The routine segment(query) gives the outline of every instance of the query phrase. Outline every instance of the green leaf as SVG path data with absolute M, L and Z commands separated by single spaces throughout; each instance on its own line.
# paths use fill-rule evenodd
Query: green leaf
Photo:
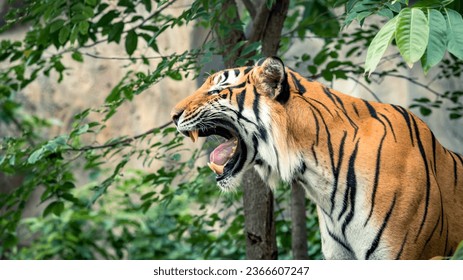
M 452 260 L 463 260 L 463 240 L 458 246 L 454 254 L 451 259 Z
M 86 35 L 88 32 L 89 26 L 89 22 L 87 21 L 83 21 L 79 23 L 79 31 L 82 35 Z
M 388 8 L 384 8 L 380 10 L 377 14 L 388 18 L 388 19 L 392 19 L 394 16 L 393 12 L 389 9 Z
M 60 29 L 64 25 L 65 21 L 66 20 L 60 19 L 58 19 L 56 20 L 50 24 L 50 33 L 53 33 Z
M 75 136 L 76 135 L 80 135 L 83 134 L 87 132 L 89 128 L 89 125 L 87 124 L 83 124 L 85 125 L 80 126 L 76 132 Z
M 64 203 L 61 201 L 55 201 L 51 203 L 44 209 L 43 216 L 44 217 L 52 213 L 58 216 L 61 214 L 64 209 Z
M 144 5 L 146 10 L 149 12 L 151 12 L 152 8 L 151 0 L 142 0 L 143 5 Z
M 399 18 L 396 16 L 385 24 L 381 29 L 376 35 L 369 46 L 367 51 L 367 55 L 365 65 L 365 73 L 371 74 L 376 68 L 378 64 L 384 53 L 394 37 L 394 33 L 396 29 L 396 25 Z
M 450 112 L 449 117 L 451 120 L 458 119 L 462 117 L 462 115 L 458 113 L 451 113 Z M 463 259 L 463 249 L 461 253 L 460 259 Z
M 429 38 L 428 45 L 426 51 L 421 60 L 424 72 L 427 73 L 429 69 L 441 61 L 445 54 L 446 48 L 447 37 L 446 30 L 446 25 L 444 16 L 437 10 L 433 9 L 428 9 L 429 34 Z
M 402 56 L 409 67 L 411 68 L 416 61 L 420 60 L 426 50 L 426 46 L 428 45 L 429 31 L 429 24 L 425 14 L 419 8 L 405 8 L 399 13 L 395 36 L 396 43 Z
M 97 4 L 97 0 L 85 0 L 85 3 L 90 4 L 88 5 L 95 6 Z
M 180 72 L 176 71 L 175 72 L 171 72 L 167 73 L 168 76 L 174 80 L 178 81 L 181 80 L 182 80 L 182 76 Z
M 33 164 L 35 163 L 42 158 L 45 151 L 43 147 L 35 151 L 29 156 L 28 161 L 29 164 Z
M 424 116 L 429 116 L 432 112 L 433 111 L 429 108 L 422 106 L 420 108 L 420 113 Z
M 79 62 L 83 62 L 83 57 L 81 53 L 76 51 L 74 52 L 73 52 L 71 56 L 74 60 Z
M 110 24 L 112 20 L 113 20 L 119 16 L 119 12 L 115 10 L 110 10 L 110 11 L 105 14 L 105 15 L 100 18 L 96 25 L 100 27 L 106 26 Z
M 447 35 L 448 40 L 447 45 L 448 51 L 463 61 L 463 20 L 461 15 L 457 12 L 451 9 L 445 9 L 446 14 L 447 28 Z
M 63 45 L 65 44 L 70 34 L 70 27 L 68 24 L 61 29 L 60 30 L 58 37 L 59 43 Z
M 419 7 L 424 8 L 437 8 L 446 6 L 454 1 L 455 0 L 423 0 L 419 1 L 415 4 L 412 6 L 417 8 Z
M 124 23 L 122 22 L 118 22 L 113 25 L 112 26 L 110 32 L 109 30 L 108 38 L 108 42 L 110 42 L 114 41 L 117 43 L 119 43 L 124 27 Z
M 130 55 L 132 55 L 136 49 L 137 48 L 138 40 L 138 36 L 134 30 L 130 30 L 127 35 L 126 37 L 125 46 L 126 52 Z
M 18 238 L 14 235 L 10 233 L 7 233 L 3 240 L 2 244 L 5 249 L 9 249 L 16 245 L 18 242 Z

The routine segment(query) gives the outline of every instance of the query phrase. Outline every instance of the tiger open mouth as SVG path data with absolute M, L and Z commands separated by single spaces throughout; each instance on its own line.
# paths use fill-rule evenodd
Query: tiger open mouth
M 183 133 L 190 137 L 193 142 L 196 142 L 199 137 L 206 137 L 214 135 L 219 136 L 225 140 L 220 144 L 210 153 L 209 158 L 208 166 L 217 176 L 217 181 L 229 175 L 233 171 L 236 164 L 239 160 L 241 153 L 241 149 L 242 145 L 236 133 L 226 128 L 217 126 L 215 127 L 198 130 L 192 130 Z

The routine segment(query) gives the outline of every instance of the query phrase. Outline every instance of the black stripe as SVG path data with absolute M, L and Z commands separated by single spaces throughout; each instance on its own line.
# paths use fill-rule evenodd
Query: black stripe
M 328 138 L 327 140 L 328 142 L 328 148 L 329 150 L 332 169 L 333 174 L 334 178 L 333 188 L 330 199 L 331 205 L 330 215 L 332 215 L 335 208 L 335 196 L 337 192 L 338 183 L 339 179 L 339 172 L 341 168 L 343 158 L 344 154 L 344 149 L 345 141 L 347 134 L 345 130 L 340 144 L 339 151 L 338 161 L 335 167 L 334 159 L 334 155 L 333 148 L 331 142 L 331 137 L 328 129 L 326 126 L 326 130 Z
M 354 133 L 353 138 L 355 139 L 356 136 L 358 131 L 358 127 L 356 123 L 351 119 L 350 115 L 345 108 L 344 104 L 341 98 L 332 92 L 329 88 L 323 87 L 323 89 L 324 93 L 328 96 L 333 103 L 333 104 L 340 110 L 336 112 L 339 117 L 340 117 L 339 111 L 343 113 L 347 120 L 354 129 Z M 329 111 L 326 107 L 325 108 Z
M 353 102 L 352 104 L 354 111 L 358 117 L 360 116 L 357 108 Z
M 441 221 L 440 237 L 441 236 L 442 236 L 443 227 L 444 223 L 444 212 L 443 203 L 443 199 L 440 187 L 436 188 L 439 190 L 440 202 L 441 207 L 440 211 L 439 218 Z
M 260 96 L 256 89 L 256 87 L 254 87 L 254 93 L 253 110 L 257 120 L 259 121 L 260 116 L 259 118 L 260 113 L 259 108 L 259 104 Z
M 314 147 L 315 144 L 312 144 L 311 149 L 312 152 L 315 160 L 316 165 L 318 166 L 318 161 L 316 153 Z
M 431 186 L 429 170 L 427 158 L 423 145 L 421 141 L 420 133 L 416 122 L 414 118 L 412 118 L 413 123 L 416 135 L 416 138 L 419 150 L 424 163 L 424 166 L 426 174 L 426 192 L 424 210 L 423 218 L 419 228 L 418 233 L 416 237 L 415 242 L 418 240 L 419 235 L 420 235 L 425 223 L 427 217 L 429 204 L 430 194 L 430 188 Z
M 324 104 L 317 100 L 312 98 L 307 98 L 310 100 L 319 104 L 320 105 L 333 117 L 333 115 L 330 109 Z M 304 98 L 301 98 L 312 106 L 315 107 L 314 105 L 309 102 Z M 321 116 L 321 113 L 320 114 Z
M 441 219 L 441 217 L 439 217 L 436 222 L 435 225 L 432 230 L 423 247 L 424 248 L 423 251 L 427 246 L 427 245 L 431 239 L 435 232 L 439 224 L 439 222 Z
M 454 157 L 455 155 L 456 157 L 460 162 L 461 165 L 463 165 L 463 157 L 460 155 L 456 153 L 450 152 L 453 153 Z M 455 190 L 456 192 L 457 185 L 456 183 L 454 191 Z
M 410 139 L 412 144 L 413 147 L 414 145 L 413 133 L 410 120 L 410 116 L 408 112 L 408 111 L 401 107 L 396 105 L 391 105 L 394 109 L 402 115 L 405 120 L 409 130 Z
M 375 205 L 375 201 L 378 185 L 379 187 L 379 179 L 381 167 L 381 153 L 386 134 L 386 128 L 384 127 L 385 130 L 380 142 L 377 152 L 376 162 L 374 180 L 372 189 L 371 200 L 371 205 L 369 214 L 367 219 L 364 224 L 365 227 L 368 223 L 372 215 Z
M 407 232 L 402 243 L 399 251 L 396 257 L 394 258 L 397 260 L 399 260 L 403 252 L 404 246 L 405 246 L 408 235 L 409 232 L 407 230 Z
M 286 72 L 284 73 L 283 82 L 282 80 L 280 91 L 276 97 L 276 99 L 275 100 L 282 104 L 286 104 L 290 97 L 290 88 L 287 77 Z
M 347 111 L 340 97 L 330 91 L 331 95 L 332 97 L 333 95 L 339 105 L 335 103 L 336 107 L 342 112 L 347 119 L 354 130 L 354 134 L 353 137 L 355 140 L 358 131 L 358 127 L 356 123 L 352 120 L 349 113 L 347 113 Z
M 330 90 L 329 88 L 323 86 L 323 88 L 322 86 L 323 91 L 328 98 L 336 105 L 336 102 L 334 98 L 333 99 L 333 94 Z
M 293 74 L 295 73 L 290 72 L 291 77 L 293 81 L 294 85 L 297 89 L 297 92 L 302 95 L 305 93 L 306 93 L 306 88 L 301 84 L 299 79 L 297 79 L 295 75 Z
M 234 71 L 235 77 L 239 76 L 240 72 L 240 70 L 238 69 L 234 69 Z
M 313 115 L 315 123 L 316 135 L 315 145 L 317 145 L 318 147 L 319 141 L 319 137 L 320 127 L 318 119 L 316 115 L 315 116 L 314 108 L 310 107 L 309 109 L 310 109 Z
M 378 116 L 375 109 L 373 107 L 370 103 L 364 100 L 363 100 L 371 116 L 376 119 L 379 120 Z
M 454 171 L 454 188 L 456 189 L 458 181 L 457 163 L 456 161 L 453 153 L 450 153 L 451 158 L 452 156 Z
M 277 150 L 275 146 L 273 144 L 273 150 L 275 151 L 276 159 L 277 172 L 280 174 L 281 174 L 280 170 L 280 166 L 279 155 Z
M 355 162 L 358 150 L 358 147 L 359 141 L 357 141 L 354 151 L 351 156 L 349 160 L 349 162 L 347 174 L 347 179 L 346 186 L 349 190 L 350 196 L 350 210 L 346 217 L 346 218 L 342 226 L 342 232 L 345 237 L 345 231 L 348 224 L 352 221 L 355 211 L 355 205 L 356 189 L 357 183 L 355 171 Z
M 448 255 L 446 253 L 447 251 L 448 241 L 449 233 L 448 235 L 449 231 L 448 233 L 449 229 L 448 226 L 449 226 L 447 222 L 446 231 L 446 237 L 444 251 L 444 256 Z M 453 249 L 451 248 L 450 248 L 451 250 Z
M 306 164 L 302 159 L 298 168 L 298 173 L 303 174 L 306 172 L 307 168 Z
M 265 127 L 261 126 L 258 126 L 258 130 L 261 138 L 264 142 L 267 142 L 268 138 L 268 133 Z
M 340 245 L 346 250 L 350 253 L 352 254 L 354 253 L 352 249 L 351 249 L 349 245 L 342 241 L 340 237 L 337 236 L 333 233 L 327 228 L 326 229 L 330 237 Z
M 434 175 L 437 176 L 437 166 L 436 159 L 437 161 L 436 156 L 436 142 L 437 142 L 435 137 L 433 133 L 431 131 L 432 142 L 433 158 L 433 163 Z
M 392 213 L 393 209 L 395 205 L 396 199 L 396 194 L 394 194 L 394 197 L 392 202 L 390 208 L 386 214 L 386 215 L 381 226 L 381 227 L 377 233 L 370 247 L 366 253 L 365 258 L 365 259 L 369 259 L 370 257 L 374 252 L 377 248 L 379 244 L 380 240 L 384 230 L 386 227 Z
M 349 174 L 350 170 L 351 166 L 352 168 L 354 167 L 350 165 L 352 164 L 352 156 L 356 156 L 357 151 L 358 147 L 358 140 L 355 147 L 353 153 L 349 159 L 348 167 L 348 171 L 346 177 L 346 187 L 343 200 L 343 206 L 338 216 L 338 220 L 339 222 L 342 216 L 346 211 L 349 204 L 348 201 L 349 196 L 350 192 L 349 182 L 351 178 L 348 178 L 353 175 Z M 354 175 L 354 180 L 355 178 L 355 172 Z M 347 133 L 343 134 L 346 135 L 346 134 Z
M 391 122 L 387 116 L 386 118 L 386 115 L 379 113 L 379 115 L 385 119 L 389 126 L 394 138 L 395 142 L 397 142 L 397 139 L 394 131 L 393 126 Z
M 463 158 L 460 154 L 454 153 L 453 153 L 459 160 L 462 165 L 463 165 Z
M 229 98 L 228 98 L 230 103 L 231 103 L 233 94 L 233 92 L 231 88 L 227 88 L 229 91 Z
M 250 162 L 254 162 L 258 152 L 258 147 L 259 145 L 258 140 L 255 134 L 253 134 L 252 141 L 253 141 L 253 145 L 254 153 L 252 158 Z
M 231 89 L 238 89 L 245 88 L 246 83 L 244 82 L 240 83 L 240 84 L 228 87 L 226 88 Z
M 256 89 L 256 87 L 254 87 L 254 96 L 253 107 L 253 111 L 255 115 L 257 123 L 259 123 L 258 130 L 261 137 L 264 142 L 267 142 L 268 138 L 268 133 L 267 129 L 263 126 L 261 125 L 260 116 L 259 104 L 260 96 Z
M 244 90 L 239 93 L 240 94 L 236 94 L 236 101 L 238 105 L 238 109 L 239 113 L 243 113 L 242 112 L 244 108 L 244 104 L 246 95 L 246 90 Z

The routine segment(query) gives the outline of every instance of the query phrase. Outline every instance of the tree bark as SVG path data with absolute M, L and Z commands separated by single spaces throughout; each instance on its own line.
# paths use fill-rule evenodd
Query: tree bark
M 247 171 L 242 182 L 244 192 L 243 199 L 245 222 L 246 252 L 246 258 L 259 260 L 268 259 L 278 259 L 278 254 L 276 239 L 276 234 L 274 214 L 274 198 L 271 189 L 263 182 L 258 174 L 253 170 Z
M 284 22 L 286 18 L 287 13 L 289 6 L 289 0 L 283 0 L 281 1 L 276 1 L 269 13 L 268 18 L 267 25 L 264 33 L 262 39 L 262 51 L 265 56 L 275 56 L 279 48 L 280 40 Z
M 292 229 L 291 233 L 292 239 L 292 250 L 293 258 L 303 260 L 308 259 L 307 231 L 306 224 L 306 208 L 305 191 L 303 187 L 298 183 L 293 182 L 291 186 L 291 211 Z

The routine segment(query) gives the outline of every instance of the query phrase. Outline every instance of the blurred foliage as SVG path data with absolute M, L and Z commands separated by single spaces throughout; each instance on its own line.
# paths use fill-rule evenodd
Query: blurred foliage
M 23 181 L 13 189 L 0 193 L 0 258 L 21 259 L 243 259 L 245 255 L 241 193 L 220 194 L 209 169 L 198 167 L 196 161 L 207 149 L 209 142 L 200 150 L 188 150 L 173 127 L 164 125 L 136 136 L 120 135 L 98 146 L 90 145 L 88 139 L 96 139 L 123 104 L 135 99 L 148 88 L 164 79 L 180 80 L 198 78 L 204 65 L 211 62 L 213 56 L 224 54 L 214 32 L 226 34 L 234 29 L 244 29 L 253 19 L 247 11 L 221 10 L 224 0 L 197 0 L 186 6 L 178 6 L 179 16 L 167 12 L 177 1 L 123 0 L 114 1 L 92 0 L 25 0 L 22 7 L 10 9 L 6 17 L 6 23 L 0 30 L 6 38 L 10 29 L 19 24 L 30 26 L 22 40 L 3 39 L 0 43 L 0 173 L 4 176 L 19 176 Z M 280 54 L 307 76 L 331 82 L 340 79 L 353 79 L 366 86 L 388 77 L 413 80 L 400 74 L 399 70 L 408 67 L 399 54 L 387 56 L 383 60 L 394 61 L 394 66 L 386 70 L 380 63 L 375 71 L 364 77 L 365 65 L 357 58 L 364 54 L 385 23 L 369 19 L 370 15 L 378 15 L 389 21 L 407 7 L 408 1 L 373 1 L 299 0 L 291 2 L 282 37 Z M 98 104 L 75 115 L 72 129 L 63 135 L 49 135 L 48 131 L 56 125 L 55 121 L 39 117 L 24 104 L 21 93 L 40 77 L 45 77 L 55 83 L 66 82 L 66 76 L 74 72 L 63 60 L 67 56 L 80 63 L 91 63 L 91 59 L 112 59 L 87 51 L 91 47 L 104 44 L 122 45 L 127 55 L 127 65 L 140 61 L 149 66 L 150 71 L 126 70 L 124 77 L 107 93 L 104 104 Z M 161 53 L 158 44 L 159 36 L 186 24 L 208 29 L 209 34 L 200 47 L 179 53 Z M 288 213 L 288 187 L 281 186 L 276 192 L 277 209 L 276 218 L 279 258 L 291 259 L 290 220 Z M 421 85 L 433 94 L 434 98 L 418 98 L 413 106 L 418 108 L 424 116 L 434 109 L 446 107 L 452 120 L 462 117 L 461 91 L 438 93 L 427 85 Z M 450 50 L 436 66 L 439 70 L 433 80 L 450 80 L 461 75 L 463 61 Z M 309 204 L 307 218 L 309 257 L 316 259 L 321 258 L 318 224 L 314 205 Z M 243 41 L 233 49 L 240 54 L 237 64 L 241 65 L 258 56 L 261 43 Z M 23 213 L 34 191 L 41 194 L 41 216 L 23 218 Z M 297 41 L 308 45 L 315 40 L 322 43 L 322 48 L 288 56 L 287 52 Z M 147 170 L 154 161 L 165 163 L 157 171 L 149 172 L 129 168 L 131 162 L 141 162 Z M 223 12 L 241 17 L 237 26 L 222 24 Z M 440 9 L 444 6 L 460 12 L 452 3 L 436 7 L 434 1 L 423 1 L 421 9 Z M 381 7 L 372 9 L 372 2 L 381 2 Z M 382 54 L 372 56 L 379 62 Z M 340 29 L 349 24 L 349 32 Z M 273 1 L 266 1 L 266 5 L 272 6 Z

